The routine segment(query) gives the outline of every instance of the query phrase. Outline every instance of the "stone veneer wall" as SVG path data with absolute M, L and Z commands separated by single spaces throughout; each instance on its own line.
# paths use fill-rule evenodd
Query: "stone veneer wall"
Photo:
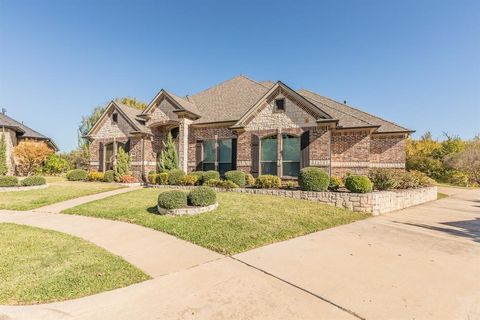
M 427 202 L 432 201 L 437 199 L 437 186 L 420 188 L 390 191 L 377 191 L 365 194 L 345 192 L 315 192 L 295 190 L 271 189 L 238 188 L 232 189 L 228 189 L 212 188 L 216 191 L 221 192 L 233 192 L 279 196 L 320 202 L 328 204 L 358 212 L 370 212 L 374 215 L 385 213 L 402 209 Z M 190 186 L 152 185 L 148 185 L 151 187 L 188 190 L 194 188 Z

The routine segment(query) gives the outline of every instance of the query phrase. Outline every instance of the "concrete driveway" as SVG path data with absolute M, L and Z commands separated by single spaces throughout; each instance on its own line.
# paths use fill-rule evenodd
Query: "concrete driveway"
M 260 248 L 235 256 L 235 258 L 356 314 L 359 318 L 374 319 L 480 319 L 480 190 L 446 189 L 451 197 L 404 210 Z
M 1 220 L 56 229 L 82 237 L 118 254 L 152 274 L 154 279 L 124 288 L 73 300 L 33 306 L 0 306 L 0 319 L 276 319 L 480 319 L 480 190 L 446 189 L 451 197 L 405 210 L 339 227 L 263 247 L 231 257 L 221 256 L 178 240 L 172 250 L 167 250 L 165 244 L 173 243 L 171 237 L 142 227 L 92 218 L 39 213 L 3 215 Z M 109 228 L 107 240 L 97 230 Z M 142 247 L 155 248 L 153 252 Z M 80 226 L 86 223 L 90 228 Z

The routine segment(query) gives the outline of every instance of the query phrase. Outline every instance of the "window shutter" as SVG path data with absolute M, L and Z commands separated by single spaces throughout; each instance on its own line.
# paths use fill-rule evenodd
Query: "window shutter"
M 99 143 L 99 151 L 98 156 L 99 166 L 98 170 L 101 172 L 105 171 L 104 170 L 104 145 L 103 143 Z
M 301 136 L 301 166 L 302 168 L 310 166 L 309 165 L 309 146 L 310 142 L 309 131 L 305 131 Z
M 199 141 L 196 141 L 195 155 L 196 159 L 196 170 L 198 171 L 202 171 L 203 167 L 202 169 L 202 141 L 198 140 Z
M 236 170 L 237 166 L 237 138 L 232 138 L 232 155 L 231 159 L 232 163 L 232 170 Z
M 256 178 L 259 174 L 260 153 L 259 150 L 259 137 L 256 135 L 252 134 L 251 139 L 251 172 Z

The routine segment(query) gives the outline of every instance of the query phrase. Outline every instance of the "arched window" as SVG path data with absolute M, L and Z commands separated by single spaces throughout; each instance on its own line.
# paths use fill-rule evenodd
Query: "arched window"
M 277 135 L 271 136 L 261 139 L 261 174 L 266 174 L 277 175 L 277 166 L 278 152 Z
M 286 134 L 282 134 L 282 176 L 289 177 L 298 177 L 300 169 L 300 160 L 301 154 L 300 147 L 300 137 L 295 136 Z

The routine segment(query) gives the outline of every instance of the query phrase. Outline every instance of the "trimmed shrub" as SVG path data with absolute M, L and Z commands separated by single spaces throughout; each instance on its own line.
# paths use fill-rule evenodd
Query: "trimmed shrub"
M 103 181 L 104 177 L 104 173 L 103 172 L 91 171 L 89 173 L 88 171 L 87 180 L 90 181 Z
M 297 188 L 297 184 L 295 182 L 291 181 L 286 181 L 288 182 L 285 182 L 282 186 L 283 189 L 292 190 L 296 189 Z
M 255 186 L 258 188 L 280 188 L 281 186 L 281 180 L 278 176 L 270 175 L 261 175 L 256 179 Z
M 209 170 L 209 171 L 204 172 L 202 176 L 202 180 L 201 182 L 202 184 L 206 184 L 209 180 L 213 179 L 218 180 L 220 180 L 220 176 L 219 172 L 213 170 Z
M 44 177 L 40 176 L 29 176 L 21 181 L 21 184 L 24 186 L 35 186 L 44 185 L 46 184 L 46 180 Z
M 172 190 L 174 191 L 169 191 L 161 193 L 158 197 L 158 204 L 161 208 L 168 209 L 175 209 L 185 207 L 187 206 L 187 196 L 185 192 L 178 190 Z
M 157 177 L 157 183 L 161 185 L 167 185 L 169 181 L 169 173 L 167 172 L 161 172 L 163 173 L 159 173 Z
M 419 171 L 413 170 L 411 171 L 408 172 L 413 176 L 413 179 L 415 179 L 417 186 L 423 187 L 430 186 L 434 185 L 436 181 L 426 175 L 425 173 Z
M 227 180 L 211 179 L 205 184 L 210 187 L 214 187 L 228 189 L 238 188 L 238 184 L 237 186 L 234 182 Z
M 175 169 L 168 172 L 168 184 L 173 185 L 180 185 L 182 184 L 182 180 L 185 175 L 185 173 L 183 170 L 179 169 Z
M 367 176 L 361 175 L 351 175 L 346 178 L 345 183 L 345 187 L 350 191 L 356 193 L 367 193 L 372 191 L 373 185 L 369 178 Z
M 330 176 L 329 187 L 328 185 L 328 190 L 333 191 L 338 191 L 341 185 L 343 184 L 342 179 L 336 176 Z
M 330 179 L 327 173 L 323 170 L 319 168 L 315 167 L 307 167 L 300 170 L 299 179 L 299 185 L 302 190 L 307 191 L 326 191 L 329 185 Z
M 0 187 L 13 187 L 18 185 L 18 178 L 14 176 L 0 176 Z
M 214 191 L 214 190 L 207 186 L 201 186 L 197 188 L 196 188 L 189 193 L 187 197 L 188 204 L 192 206 L 207 206 L 212 205 L 216 203 L 216 195 Z
M 109 183 L 114 181 L 115 177 L 115 174 L 113 170 L 107 170 L 104 174 L 104 176 L 103 181 L 105 182 L 109 182 Z
M 86 180 L 88 173 L 86 170 L 80 169 L 75 169 L 67 172 L 66 176 L 67 180 L 72 181 L 82 181 Z
M 406 171 L 404 172 L 399 172 L 398 175 L 399 182 L 397 188 L 400 189 L 404 189 L 415 188 L 419 186 L 417 180 L 410 172 Z
M 255 179 L 252 174 L 247 174 L 245 175 L 246 185 L 249 186 L 253 186 L 255 183 Z
M 378 190 L 386 190 L 395 189 L 399 187 L 400 183 L 400 178 L 399 173 L 392 170 L 384 169 L 374 169 L 369 171 L 369 178 L 372 182 L 375 189 Z
M 152 184 L 157 184 L 158 182 L 159 175 L 156 173 L 151 171 L 151 173 L 150 171 L 147 178 L 149 183 Z
M 204 171 L 192 171 L 191 173 L 190 171 L 190 175 L 196 176 L 197 177 L 199 181 L 201 181 L 204 173 Z
M 139 182 L 137 178 L 131 175 L 122 175 L 120 178 L 120 182 L 125 183 L 137 183 Z
M 193 186 L 197 183 L 198 179 L 198 177 L 194 175 L 188 174 L 184 176 L 183 175 L 181 182 L 182 185 L 189 186 Z
M 245 173 L 244 173 L 241 171 L 236 170 L 232 170 L 225 173 L 225 180 L 231 181 L 233 182 L 240 187 L 244 187 L 246 183 Z

